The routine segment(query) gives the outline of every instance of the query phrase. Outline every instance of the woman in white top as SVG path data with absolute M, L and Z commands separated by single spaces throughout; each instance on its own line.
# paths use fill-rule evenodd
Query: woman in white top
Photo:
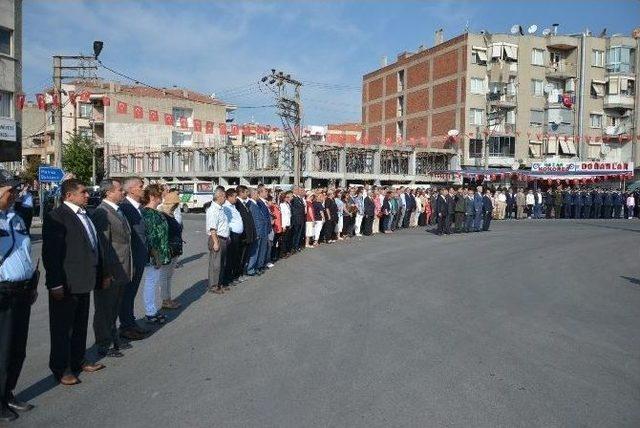
M 504 192 L 502 191 L 498 191 L 496 195 L 496 203 L 498 211 L 497 214 L 497 219 L 502 220 L 505 218 L 506 206 L 506 196 Z
M 533 207 L 535 204 L 535 197 L 532 190 L 531 191 L 530 189 L 526 195 L 526 201 L 528 218 L 532 218 L 533 211 Z
M 628 219 L 632 219 L 634 214 L 635 202 L 635 200 L 633 194 L 629 194 L 629 195 L 626 200 L 627 209 L 628 213 Z
M 279 205 L 281 213 L 281 224 L 282 228 L 280 246 L 282 257 L 288 257 L 291 247 L 291 241 L 292 237 L 291 230 L 291 214 L 290 203 L 293 195 L 291 191 L 280 194 L 280 201 Z
M 415 201 L 416 207 L 410 218 L 410 227 L 414 227 L 418 226 L 418 221 L 420 213 L 422 213 L 423 207 L 421 198 L 418 196 L 417 191 L 414 196 L 415 196 Z

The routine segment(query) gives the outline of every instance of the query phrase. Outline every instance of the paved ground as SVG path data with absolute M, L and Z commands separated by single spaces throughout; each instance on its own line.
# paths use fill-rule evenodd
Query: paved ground
M 82 377 L 83 383 L 71 389 L 54 385 L 47 369 L 49 346 L 46 301 L 42 297 L 34 307 L 27 362 L 17 391 L 38 406 L 32 413 L 21 417 L 15 427 L 233 426 L 237 427 L 380 426 L 541 427 L 568 426 L 603 427 L 640 426 L 640 221 L 533 221 L 493 223 L 492 232 L 439 238 L 420 229 L 314 249 L 280 263 L 266 275 L 238 287 L 230 295 L 216 296 L 203 292 L 206 258 L 202 216 L 188 216 L 186 265 L 178 272 L 174 289 L 186 308 L 146 341 L 136 343 L 123 359 L 106 361 L 105 371 Z

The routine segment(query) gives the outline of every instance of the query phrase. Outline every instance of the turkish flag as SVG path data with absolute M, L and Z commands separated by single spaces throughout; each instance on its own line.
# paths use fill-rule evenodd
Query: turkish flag
M 171 126 L 174 124 L 174 120 L 173 115 L 166 113 L 164 115 L 164 121 L 165 125 L 167 125 Z
M 134 106 L 134 110 L 133 113 L 134 119 L 142 119 L 143 117 L 143 108 L 140 106 Z
M 390 145 L 388 146 L 392 145 L 392 139 L 389 137 L 387 137 L 385 143 L 386 141 L 386 145 Z
M 244 125 L 242 130 L 243 134 L 250 134 L 251 132 L 251 127 L 248 125 Z
M 194 119 L 193 122 L 194 131 L 196 132 L 200 132 L 202 131 L 201 120 L 197 119 Z
M 236 124 L 232 125 L 231 132 L 232 135 L 238 135 L 239 131 L 239 129 L 238 125 L 234 125 Z
M 106 96 L 104 96 L 102 100 L 103 104 L 103 106 L 107 106 L 106 107 L 110 106 L 110 98 Z
M 59 95 L 57 92 L 52 94 L 52 105 L 55 107 L 59 107 L 60 103 L 60 100 Z
M 16 96 L 16 108 L 19 110 L 23 110 L 25 102 L 25 95 L 23 94 Z
M 264 133 L 264 128 L 262 126 L 258 126 L 256 131 L 258 135 L 263 135 Z
M 44 94 L 36 94 L 36 97 L 38 108 L 41 110 L 46 108 L 45 99 Z
M 226 124 L 222 123 L 220 124 L 219 125 L 219 131 L 220 135 L 225 135 L 227 133 Z
M 76 104 L 76 102 L 77 94 L 74 92 L 76 91 L 68 91 L 69 102 L 74 105 Z
M 180 117 L 179 123 L 181 128 L 186 128 L 188 127 L 188 123 L 187 118 L 183 117 Z
M 120 101 L 118 101 L 117 104 L 117 113 L 120 114 L 127 114 L 127 103 Z
M 148 112 L 149 117 L 149 121 L 156 122 L 157 122 L 159 118 L 158 113 L 156 110 L 149 110 L 149 114 Z
M 213 134 L 214 124 L 214 123 L 210 121 L 206 121 L 205 124 L 205 133 L 208 134 Z
M 91 93 L 88 91 L 84 91 L 80 93 L 79 96 L 81 102 L 86 103 L 90 101 L 90 97 Z

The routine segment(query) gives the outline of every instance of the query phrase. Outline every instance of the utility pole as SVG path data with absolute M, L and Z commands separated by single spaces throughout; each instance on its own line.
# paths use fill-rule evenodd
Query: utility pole
M 86 78 L 86 70 L 97 70 L 97 66 L 93 65 L 86 65 L 86 61 L 95 61 L 96 57 L 79 55 L 71 56 L 53 55 L 53 72 L 54 96 L 56 96 L 59 104 L 56 110 L 54 110 L 54 166 L 62 168 L 62 143 L 63 139 L 62 124 L 63 103 L 61 97 L 63 93 L 62 88 L 62 83 L 64 79 L 81 79 Z M 73 75 L 64 75 L 62 70 L 71 70 Z M 64 61 L 71 61 L 71 64 L 66 65 Z
M 283 72 L 272 69 L 270 74 L 262 77 L 261 82 L 275 93 L 277 100 L 277 114 L 280 116 L 286 136 L 293 148 L 293 177 L 294 185 L 300 185 L 302 166 L 300 160 L 301 156 L 302 136 L 301 122 L 302 114 L 302 107 L 300 91 L 302 84 L 300 81 L 293 79 L 290 75 Z

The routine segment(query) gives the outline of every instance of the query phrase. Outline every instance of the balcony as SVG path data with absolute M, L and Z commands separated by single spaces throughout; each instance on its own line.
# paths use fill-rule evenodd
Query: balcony
M 577 75 L 577 71 L 575 65 L 568 63 L 565 59 L 557 62 L 551 63 L 546 67 L 545 72 L 548 78 L 566 79 L 578 76 Z
M 509 109 L 516 108 L 517 104 L 517 98 L 515 94 L 504 93 L 498 92 L 494 92 L 487 94 L 487 100 L 490 106 L 505 109 Z
M 614 94 L 616 95 L 605 95 L 604 100 L 604 108 L 626 108 L 630 109 L 634 108 L 634 96 L 632 95 Z

